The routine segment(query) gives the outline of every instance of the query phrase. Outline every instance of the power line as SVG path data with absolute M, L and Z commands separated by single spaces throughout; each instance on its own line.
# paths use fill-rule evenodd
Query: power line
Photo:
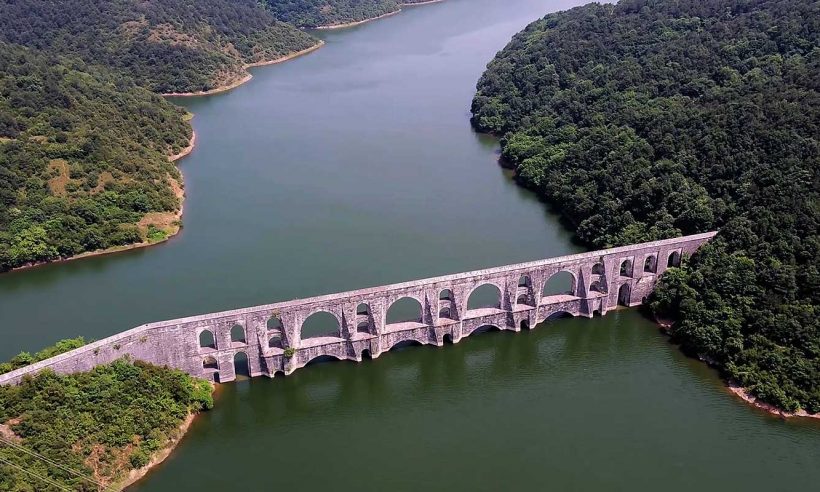
M 0 435 L 0 442 L 17 450 L 21 451 L 46 462 L 64 471 L 91 482 L 103 490 L 107 487 L 102 483 L 89 476 L 77 471 L 60 464 L 42 455 L 20 445 Z
M 65 491 L 72 492 L 71 489 L 68 488 L 46 477 L 44 477 L 36 473 L 29 471 L 24 468 L 1 457 L 0 458 L 0 462 L 12 467 L 22 472 L 35 477 L 43 481 L 60 489 Z

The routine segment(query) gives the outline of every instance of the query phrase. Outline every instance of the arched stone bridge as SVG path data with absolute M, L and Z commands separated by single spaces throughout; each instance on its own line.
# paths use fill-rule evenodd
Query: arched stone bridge
M 695 235 L 383 286 L 148 324 L 133 329 L 30 366 L 0 376 L 0 384 L 16 383 L 26 374 L 49 368 L 61 373 L 89 370 L 96 365 L 110 362 L 127 354 L 133 358 L 181 369 L 194 376 L 224 382 L 236 379 L 235 362 L 247 358 L 250 376 L 288 374 L 319 357 L 361 361 L 363 357 L 375 357 L 399 344 L 412 343 L 441 345 L 448 341 L 455 343 L 483 327 L 490 326 L 503 330 L 520 331 L 559 315 L 585 316 L 602 315 L 620 305 L 633 306 L 641 304 L 655 287 L 659 275 L 712 238 L 715 232 Z M 333 325 L 323 336 L 303 337 L 303 325 L 319 312 Z M 406 318 L 391 319 L 390 307 L 409 300 L 418 310 Z M 495 292 L 495 298 L 476 307 L 470 297 L 480 290 Z M 551 279 L 565 276 L 568 284 L 559 292 L 550 292 Z

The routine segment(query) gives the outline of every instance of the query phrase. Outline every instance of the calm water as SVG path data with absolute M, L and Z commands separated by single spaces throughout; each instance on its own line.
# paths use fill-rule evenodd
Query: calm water
M 532 19 L 581 2 L 533 0 L 449 0 L 346 31 L 322 33 L 328 45 L 310 55 L 285 64 L 257 69 L 250 83 L 225 95 L 179 101 L 196 114 L 197 150 L 182 163 L 187 189 L 184 232 L 167 245 L 0 276 L 0 358 L 76 334 L 96 339 L 145 322 L 578 252 L 561 226 L 532 195 L 516 187 L 497 165 L 497 142 L 472 133 L 467 119 L 475 82 L 494 53 Z M 597 320 L 562 320 L 522 334 L 487 333 L 446 348 L 410 348 L 362 363 L 317 364 L 286 378 L 252 380 L 222 386 L 216 409 L 198 419 L 176 454 L 133 489 L 143 491 L 201 490 L 339 490 L 658 489 L 812 489 L 820 482 L 820 425 L 771 419 L 729 396 L 711 371 L 682 355 L 636 312 L 622 311 Z

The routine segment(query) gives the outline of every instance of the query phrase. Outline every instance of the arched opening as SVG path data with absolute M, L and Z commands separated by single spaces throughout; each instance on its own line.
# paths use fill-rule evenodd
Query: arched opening
M 545 297 L 559 295 L 575 295 L 576 285 L 575 277 L 570 271 L 562 270 L 552 275 L 545 284 L 542 295 Z
M 370 310 L 368 304 L 364 303 L 360 303 L 357 307 L 357 312 L 356 310 L 357 315 L 370 315 Z
M 596 280 L 590 285 L 590 289 L 588 289 L 592 292 L 602 293 L 606 292 L 604 286 L 601 282 Z
M 440 292 L 439 296 L 439 300 L 453 301 L 454 300 L 454 296 L 452 290 L 448 289 L 444 289 Z
M 364 360 L 370 360 L 372 359 L 372 355 L 369 349 L 364 349 L 361 353 L 361 359 Z
M 629 284 L 624 284 L 619 288 L 618 295 L 618 304 L 625 306 L 630 306 L 631 288 Z
M 357 330 L 356 328 L 357 333 L 362 333 L 369 334 L 370 332 L 370 323 L 367 321 L 362 321 L 357 324 Z
M 477 328 L 470 333 L 470 335 L 474 335 L 493 331 L 500 331 L 502 330 L 498 327 L 494 325 L 484 325 Z
M 267 330 L 281 330 L 283 329 L 283 325 L 280 318 L 273 316 L 267 320 L 266 327 L 267 325 Z
M 246 340 L 244 328 L 240 324 L 235 324 L 231 329 L 230 335 L 231 337 L 231 342 L 246 343 Z
M 626 259 L 621 262 L 619 274 L 624 277 L 632 277 L 633 273 L 633 268 L 631 259 Z
M 199 344 L 200 348 L 205 348 L 216 349 L 216 345 L 215 340 L 213 333 L 209 330 L 203 330 L 199 336 Z
M 321 364 L 338 361 L 339 359 L 333 356 L 329 355 L 320 355 L 310 360 L 305 366 L 310 366 L 314 365 Z
M 444 307 L 440 309 L 439 314 L 439 318 L 442 319 L 453 319 L 452 314 L 451 308 L 449 307 Z
M 529 276 L 525 275 L 523 275 L 519 278 L 518 283 L 518 287 L 528 287 L 531 283 Z
M 598 263 L 594 264 L 592 268 L 592 274 L 595 275 L 603 275 L 605 270 L 604 271 L 604 267 L 603 263 Z
M 657 266 L 657 258 L 654 254 L 646 257 L 644 264 L 644 272 L 655 273 Z
M 411 322 L 422 323 L 422 307 L 418 300 L 410 297 L 403 297 L 394 302 L 388 309 L 386 319 L 387 324 Z
M 250 377 L 250 370 L 248 357 L 245 352 L 239 352 L 234 355 L 234 370 L 237 377 Z
M 526 320 L 521 320 L 520 325 L 520 329 L 523 330 L 530 330 L 529 321 L 525 319 Z
M 268 347 L 271 348 L 283 348 L 282 342 L 282 338 L 281 333 L 273 333 L 270 337 L 268 341 Z
M 203 358 L 203 369 L 214 369 L 218 370 L 218 363 L 215 357 L 211 356 L 210 356 Z
M 501 305 L 501 293 L 499 288 L 492 284 L 483 284 L 472 291 L 468 299 L 467 306 L 467 310 L 491 308 L 500 309 Z
M 390 347 L 390 351 L 394 351 L 401 350 L 411 347 L 424 345 L 420 342 L 415 340 L 404 340 L 397 343 Z
M 529 297 L 527 294 L 522 294 L 520 295 L 519 295 L 516 301 L 517 306 L 518 305 L 523 305 L 530 306 Z
M 325 311 L 319 311 L 309 316 L 303 323 L 301 329 L 301 339 L 307 339 L 321 337 L 340 337 L 340 329 L 338 319 L 332 314 Z
M 448 344 L 453 344 L 453 338 L 451 334 L 448 333 L 443 335 L 443 343 Z
M 680 252 L 676 251 L 671 252 L 669 255 L 667 263 L 667 267 L 677 267 L 680 265 L 681 259 Z
M 550 314 L 545 320 L 545 322 L 555 321 L 556 320 L 566 318 L 570 318 L 574 316 L 570 313 L 565 311 L 557 311 L 557 312 Z

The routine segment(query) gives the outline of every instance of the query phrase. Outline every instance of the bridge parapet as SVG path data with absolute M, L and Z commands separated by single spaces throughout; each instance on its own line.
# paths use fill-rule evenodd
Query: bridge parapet
M 247 357 L 250 376 L 288 374 L 321 356 L 353 360 L 374 357 L 402 342 L 441 345 L 447 340 L 454 343 L 485 326 L 514 331 L 531 327 L 559 313 L 589 317 L 609 311 L 620 305 L 634 306 L 642 303 L 655 287 L 658 278 L 668 267 L 679 265 L 682 255 L 690 255 L 716 234 L 712 232 L 677 238 L 388 285 L 147 324 L 43 361 L 0 376 L 0 384 L 18 383 L 24 376 L 47 368 L 59 373 L 84 371 L 124 356 L 181 369 L 192 375 L 223 382 L 235 379 L 236 357 Z M 336 319 L 338 330 L 335 336 L 302 339 L 302 328 L 308 317 L 319 312 L 327 312 Z M 409 322 L 388 323 L 388 310 L 404 297 L 413 299 L 421 306 L 418 318 Z M 495 305 L 468 310 L 471 293 L 488 284 L 494 286 L 499 294 Z M 553 276 L 566 270 L 572 277 L 570 290 L 556 295 L 544 295 L 545 287 Z

